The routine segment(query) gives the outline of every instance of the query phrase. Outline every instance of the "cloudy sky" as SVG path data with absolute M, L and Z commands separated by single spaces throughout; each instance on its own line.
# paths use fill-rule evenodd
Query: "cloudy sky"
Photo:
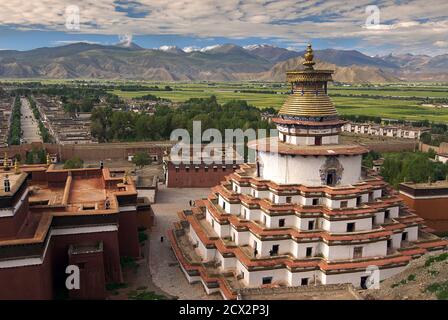
M 434 55 L 448 53 L 448 0 L 367 1 L 363 0 L 312 0 L 308 1 L 292 0 L 94 0 L 2 0 L 0 4 L 0 49 L 13 49 L 26 50 L 39 47 L 60 45 L 81 41 L 108 44 L 132 41 L 145 48 L 154 48 L 166 45 L 200 48 L 217 44 L 232 43 L 243 45 L 262 43 L 301 50 L 309 40 L 317 48 L 357 49 L 367 54 L 408 53 Z

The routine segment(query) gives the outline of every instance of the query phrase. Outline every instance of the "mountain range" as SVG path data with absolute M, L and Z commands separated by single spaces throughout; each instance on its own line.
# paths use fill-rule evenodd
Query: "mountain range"
M 267 45 L 253 45 L 242 47 L 232 44 L 217 45 L 204 48 L 180 48 L 173 46 L 163 46 L 158 49 L 145 49 L 131 42 L 128 46 L 118 45 L 106 45 L 83 43 L 76 43 L 62 46 L 40 48 L 27 51 L 7 50 L 0 51 L 0 78 L 54 78 L 58 79 L 83 78 L 116 79 L 139 79 L 165 81 L 190 81 L 199 80 L 222 81 L 256 80 L 271 81 L 285 81 L 285 70 L 301 69 L 303 52 Z M 408 54 L 379 56 L 372 57 L 355 50 L 324 49 L 315 51 L 315 57 L 319 68 L 335 69 L 334 81 L 356 83 L 377 82 L 416 81 L 448 81 L 448 54 L 433 56 Z

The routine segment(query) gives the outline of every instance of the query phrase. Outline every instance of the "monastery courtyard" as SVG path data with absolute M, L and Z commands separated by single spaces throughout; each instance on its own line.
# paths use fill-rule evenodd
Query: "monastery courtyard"
M 155 215 L 155 222 L 150 233 L 150 268 L 153 283 L 162 290 L 167 293 L 180 299 L 196 299 L 200 300 L 207 299 L 221 299 L 220 294 L 207 295 L 204 290 L 202 285 L 198 283 L 191 285 L 187 282 L 186 278 L 182 272 L 172 251 L 167 236 L 167 231 L 172 228 L 174 222 L 178 221 L 177 212 L 189 208 L 189 201 L 206 197 L 210 192 L 210 188 L 166 188 L 165 185 L 160 184 L 157 196 L 157 202 L 152 205 Z M 161 236 L 165 237 L 163 243 L 161 241 Z

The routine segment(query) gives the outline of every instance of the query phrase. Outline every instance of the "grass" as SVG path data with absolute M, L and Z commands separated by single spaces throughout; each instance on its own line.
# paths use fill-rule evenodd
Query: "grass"
M 106 286 L 106 290 L 109 291 L 114 291 L 120 289 L 127 288 L 128 286 L 128 284 L 126 283 L 107 283 Z
M 138 264 L 135 262 L 135 258 L 131 257 L 124 256 L 120 258 L 120 263 L 122 268 L 131 268 L 136 269 L 138 268 Z
M 439 300 L 448 300 L 448 281 L 444 281 L 446 282 L 436 283 L 434 283 L 426 287 L 426 291 L 429 292 L 434 293 Z
M 448 122 L 448 108 L 437 108 L 422 106 L 420 100 L 403 100 L 399 97 L 438 98 L 448 98 L 448 86 L 432 86 L 423 85 L 412 87 L 386 85 L 375 88 L 349 87 L 329 87 L 329 94 L 342 94 L 347 96 L 332 96 L 332 98 L 340 115 L 357 115 L 380 116 L 384 118 L 411 120 L 427 120 L 439 122 Z M 209 83 L 164 83 L 156 85 L 169 85 L 175 90 L 171 91 L 141 91 L 129 92 L 117 90 L 110 91 L 123 98 L 135 98 L 150 94 L 177 102 L 182 102 L 192 98 L 205 98 L 215 95 L 219 103 L 224 103 L 236 99 L 246 100 L 250 104 L 260 108 L 272 107 L 278 110 L 286 99 L 289 88 L 286 84 L 273 84 L 251 83 Z M 281 94 L 251 93 L 237 92 L 241 90 L 274 91 Z M 360 96 L 369 94 L 372 98 Z M 382 99 L 372 96 L 385 96 Z
M 148 239 L 148 235 L 143 231 L 139 231 L 138 234 L 139 239 L 139 243 L 143 243 L 144 242 Z
M 129 292 L 128 297 L 131 300 L 166 300 L 167 298 L 166 296 L 158 294 L 152 291 L 141 291 L 136 290 Z
M 427 267 L 431 266 L 434 262 L 440 262 L 444 261 L 448 259 L 448 253 L 444 253 L 437 256 L 432 256 L 428 258 L 427 259 L 425 262 L 425 267 Z

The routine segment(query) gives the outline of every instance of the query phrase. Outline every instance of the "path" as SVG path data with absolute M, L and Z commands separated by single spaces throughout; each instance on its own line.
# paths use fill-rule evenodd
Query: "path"
M 27 98 L 21 97 L 21 117 L 22 139 L 22 143 L 42 142 L 41 136 L 39 131 L 38 122 L 35 118 L 28 100 Z
M 173 222 L 178 221 L 177 212 L 181 210 L 189 207 L 189 201 L 206 197 L 210 192 L 209 188 L 167 188 L 160 184 L 157 196 L 157 203 L 152 205 L 155 215 L 155 226 L 151 228 L 150 243 L 150 266 L 153 283 L 161 289 L 171 295 L 176 296 L 180 299 L 192 299 L 196 300 L 213 299 L 220 299 L 219 294 L 207 295 L 204 290 L 202 284 L 198 283 L 190 285 L 182 272 L 167 240 L 167 231 L 172 228 Z M 165 237 L 163 243 L 159 240 L 161 236 Z

